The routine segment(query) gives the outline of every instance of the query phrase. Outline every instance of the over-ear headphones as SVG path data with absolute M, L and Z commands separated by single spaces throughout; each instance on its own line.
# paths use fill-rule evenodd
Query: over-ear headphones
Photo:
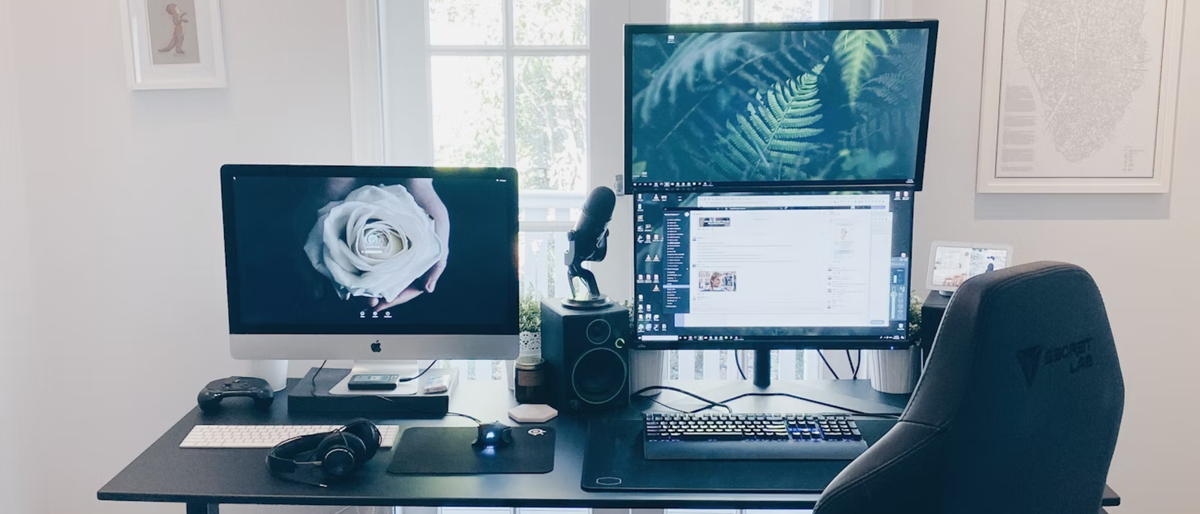
M 376 454 L 381 444 L 381 435 L 377 426 L 368 420 L 359 419 L 331 432 L 297 437 L 283 442 L 273 448 L 266 457 L 266 466 L 273 476 L 297 482 L 321 486 L 351 476 Z

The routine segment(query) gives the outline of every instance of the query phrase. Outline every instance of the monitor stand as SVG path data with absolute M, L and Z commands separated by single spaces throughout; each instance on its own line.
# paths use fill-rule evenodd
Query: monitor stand
M 329 394 L 333 395 L 360 396 L 365 394 L 375 396 L 394 397 L 412 396 L 416 395 L 421 391 L 420 386 L 425 376 L 420 380 L 411 380 L 397 384 L 397 388 L 392 390 L 349 390 L 348 384 L 353 375 L 366 374 L 391 374 L 398 375 L 403 379 L 417 376 L 428 364 L 421 366 L 418 361 L 404 360 L 395 361 L 355 361 L 349 374 L 330 389 Z
M 841 412 L 843 408 L 868 414 L 900 414 L 904 410 L 884 403 L 846 395 L 826 387 L 824 382 L 808 383 L 804 381 L 783 381 L 773 384 L 771 379 L 770 350 L 755 349 L 755 363 L 752 381 L 738 381 L 697 393 L 713 401 L 723 401 L 737 397 L 744 397 L 738 401 L 735 411 L 741 413 L 834 413 Z M 672 405 L 685 410 L 691 410 L 704 407 L 704 403 L 685 397 L 671 400 Z M 795 407 L 783 412 L 778 407 L 780 397 L 791 398 Z

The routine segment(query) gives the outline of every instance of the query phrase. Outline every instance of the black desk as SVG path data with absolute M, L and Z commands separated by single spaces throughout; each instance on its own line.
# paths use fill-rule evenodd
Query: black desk
M 433 477 L 394 476 L 384 472 L 393 453 L 383 450 L 354 479 L 325 489 L 281 480 L 270 476 L 263 464 L 266 449 L 180 449 L 179 444 L 195 424 L 335 424 L 346 420 L 314 415 L 289 415 L 282 395 L 269 413 L 231 405 L 218 415 L 206 415 L 194 408 L 98 492 L 99 500 L 185 503 L 189 514 L 216 514 L 220 504 L 328 505 L 335 506 L 423 506 L 649 508 L 811 509 L 819 495 L 810 494 L 587 493 L 580 488 L 588 418 L 564 415 L 552 422 L 558 431 L 554 471 L 548 474 Z M 470 414 L 485 420 L 508 420 L 506 412 L 516 402 L 501 382 L 462 383 L 452 401 L 451 410 Z M 866 381 L 807 381 L 814 387 L 902 408 L 908 397 L 877 393 Z M 826 408 L 784 398 L 749 398 L 732 403 L 738 412 L 829 412 Z M 401 420 L 375 419 L 378 423 L 408 426 L 471 426 L 469 421 L 450 417 L 437 420 Z M 689 382 L 688 390 L 702 391 L 720 384 Z M 641 411 L 630 408 L 616 415 L 635 420 Z M 1104 506 L 1119 505 L 1119 498 L 1109 489 Z M 665 392 L 661 399 L 670 403 L 680 397 Z

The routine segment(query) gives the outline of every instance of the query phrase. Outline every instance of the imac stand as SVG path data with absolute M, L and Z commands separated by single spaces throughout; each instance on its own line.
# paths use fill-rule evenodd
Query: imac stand
M 331 367 L 321 369 L 313 368 L 287 393 L 288 411 L 294 413 L 348 414 L 360 415 L 383 414 L 408 418 L 440 418 L 448 411 L 450 400 L 457 382 L 458 370 L 454 368 L 432 368 L 418 379 L 399 382 L 396 389 L 389 390 L 367 389 L 350 390 L 347 385 L 351 377 L 356 374 L 380 374 L 399 375 L 400 379 L 416 377 L 429 366 L 429 360 L 420 363 L 413 361 L 357 361 L 352 369 Z M 446 386 L 444 390 L 428 390 L 428 385 L 438 383 Z
M 395 361 L 355 361 L 349 374 L 329 390 L 329 394 L 333 395 L 356 396 L 368 395 L 388 397 L 416 396 L 421 390 L 420 386 L 424 379 L 434 373 L 433 369 L 420 379 L 413 379 L 430 364 L 409 360 L 397 360 Z M 384 374 L 399 375 L 401 380 L 410 379 L 398 383 L 396 388 L 391 390 L 350 390 L 347 385 L 352 377 L 361 374 Z

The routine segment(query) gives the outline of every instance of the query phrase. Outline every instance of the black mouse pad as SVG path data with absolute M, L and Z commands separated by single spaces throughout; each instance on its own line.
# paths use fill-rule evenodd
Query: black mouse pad
M 592 492 L 617 491 L 663 492 L 813 493 L 820 493 L 850 461 L 652 461 L 643 458 L 642 420 L 593 420 L 590 426 L 581 485 L 584 490 Z M 867 444 L 873 444 L 895 425 L 895 420 L 857 420 Z
M 523 426 L 512 428 L 513 443 L 505 447 L 482 451 L 477 450 L 471 445 L 478 433 L 477 428 L 465 427 L 416 427 L 405 430 L 395 448 L 393 459 L 388 468 L 389 473 L 407 475 L 464 475 L 487 474 L 540 474 L 552 472 L 554 466 L 555 444 L 555 430 L 546 426 Z

